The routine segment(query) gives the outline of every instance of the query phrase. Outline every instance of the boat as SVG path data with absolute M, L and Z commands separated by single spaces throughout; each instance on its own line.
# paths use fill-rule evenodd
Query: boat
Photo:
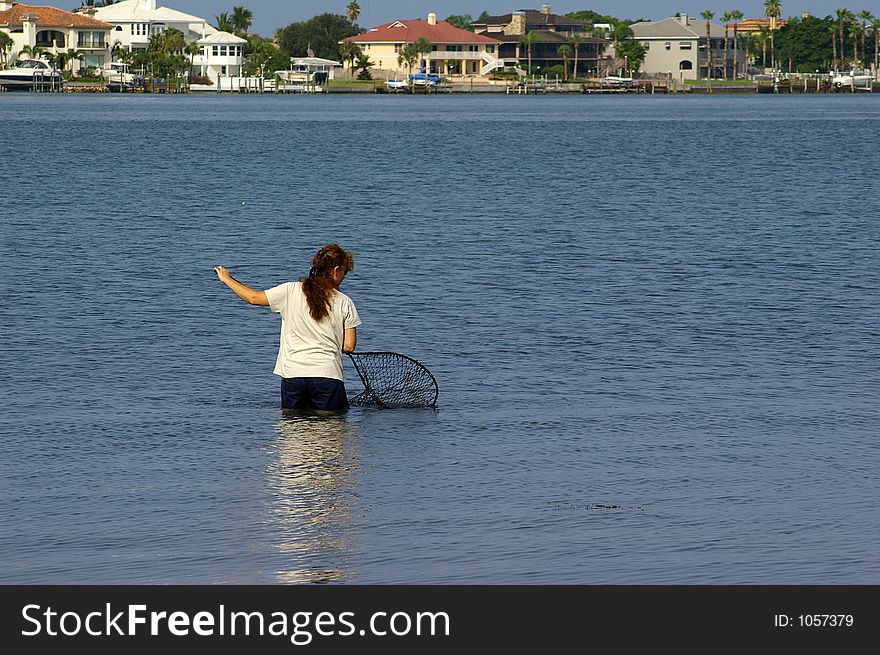
M 7 90 L 37 90 L 41 91 L 54 90 L 61 91 L 65 82 L 61 74 L 46 61 L 33 59 L 23 59 L 17 61 L 13 68 L 0 71 L 0 85 Z
M 608 76 L 603 79 L 603 85 L 615 88 L 630 88 L 636 85 L 632 77 L 612 76 Z
M 414 73 L 409 76 L 415 86 L 435 87 L 440 85 L 442 80 L 440 75 L 428 73 Z
M 112 92 L 116 92 L 127 91 L 143 85 L 143 78 L 140 78 L 131 73 L 130 64 L 123 62 L 111 62 L 108 68 L 101 70 L 100 73 L 107 82 L 108 89 Z
M 387 89 L 397 91 L 401 90 L 405 90 L 409 87 L 405 80 L 389 79 L 385 81 L 385 85 Z
M 832 84 L 836 89 L 844 88 L 848 88 L 864 90 L 871 90 L 874 79 L 873 75 L 864 71 L 856 71 L 852 71 L 839 73 L 832 76 Z

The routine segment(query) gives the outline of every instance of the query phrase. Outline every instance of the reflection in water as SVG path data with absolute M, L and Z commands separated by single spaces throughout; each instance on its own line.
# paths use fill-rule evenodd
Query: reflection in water
M 341 563 L 351 546 L 353 521 L 358 510 L 357 483 L 357 467 L 359 462 L 358 439 L 351 425 L 342 414 L 319 414 L 312 412 L 289 412 L 278 421 L 276 446 L 279 456 L 268 472 L 275 499 L 272 509 L 272 520 L 277 523 L 280 551 L 289 557 L 289 569 L 277 572 L 279 583 L 327 582 L 347 578 L 350 574 Z

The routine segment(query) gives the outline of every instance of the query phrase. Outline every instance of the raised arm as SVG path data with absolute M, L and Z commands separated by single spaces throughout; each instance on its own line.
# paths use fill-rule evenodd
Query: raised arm
M 217 266 L 212 269 L 217 275 L 218 279 L 231 289 L 237 296 L 249 304 L 261 306 L 269 306 L 269 301 L 264 291 L 255 290 L 236 280 L 226 268 L 222 266 Z

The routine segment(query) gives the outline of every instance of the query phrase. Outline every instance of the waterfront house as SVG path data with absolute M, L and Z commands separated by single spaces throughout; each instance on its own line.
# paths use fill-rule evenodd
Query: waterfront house
M 423 38 L 431 44 L 431 52 L 423 55 L 415 67 L 427 67 L 431 73 L 480 77 L 488 76 L 492 71 L 503 68 L 504 63 L 498 56 L 498 39 L 464 30 L 436 18 L 436 14 L 430 12 L 426 19 L 398 20 L 375 27 L 362 34 L 343 39 L 357 44 L 374 65 L 373 72 L 397 75 L 406 70 L 406 64 L 400 61 L 400 55 L 404 47 Z
M 630 27 L 636 40 L 647 48 L 645 58 L 640 70 L 650 75 L 663 75 L 681 81 L 688 79 L 725 78 L 725 69 L 728 77 L 733 77 L 734 48 L 739 48 L 736 56 L 738 72 L 742 72 L 746 62 L 741 43 L 735 44 L 732 32 L 728 32 L 728 47 L 726 53 L 724 47 L 725 31 L 723 26 L 709 23 L 710 47 L 712 54 L 712 68 L 710 76 L 705 20 L 693 18 L 684 13 L 657 21 L 633 23 Z
M 77 10 L 113 25 L 111 48 L 117 45 L 129 51 L 146 50 L 152 35 L 159 34 L 168 29 L 175 29 L 183 33 L 186 43 L 198 42 L 201 51 L 192 60 L 195 74 L 210 78 L 213 84 L 218 85 L 221 77 L 237 77 L 242 75 L 242 70 L 246 40 L 234 34 L 219 31 L 203 18 L 158 5 L 156 0 L 123 0 L 116 3 L 101 7 L 84 7 Z
M 516 61 L 523 69 L 527 67 L 530 53 L 532 67 L 538 72 L 552 66 L 563 65 L 566 61 L 559 51 L 561 46 L 567 45 L 571 48 L 570 69 L 575 66 L 574 55 L 577 47 L 577 75 L 581 76 L 595 72 L 604 49 L 609 42 L 605 39 L 595 38 L 590 34 L 588 25 L 583 21 L 552 13 L 549 5 L 544 4 L 540 10 L 525 9 L 497 16 L 491 16 L 471 22 L 471 26 L 476 33 L 499 39 L 499 59 Z M 524 40 L 528 34 L 531 41 L 531 53 Z
M 41 48 L 44 54 L 57 55 L 72 50 L 78 50 L 81 57 L 70 62 L 70 68 L 74 71 L 92 67 L 101 68 L 110 62 L 110 34 L 114 26 L 90 17 L 47 6 L 31 6 L 13 2 L 0 1 L 0 30 L 8 34 L 13 40 L 9 61 L 31 58 L 30 54 L 22 53 L 23 49 Z

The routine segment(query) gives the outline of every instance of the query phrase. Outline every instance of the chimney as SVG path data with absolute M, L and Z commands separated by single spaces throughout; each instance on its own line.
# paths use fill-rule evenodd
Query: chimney
M 524 11 L 513 11 L 511 21 L 504 29 L 503 32 L 506 35 L 521 35 L 525 34 L 526 29 L 526 17 Z
M 688 26 L 689 22 L 689 19 L 688 14 L 684 13 L 680 13 L 678 17 L 678 21 L 684 26 Z
M 437 20 L 436 13 L 430 12 L 432 13 L 428 13 L 427 17 L 427 21 L 428 25 L 435 25 L 437 24 Z
M 546 15 L 550 15 L 551 11 L 550 6 L 547 4 L 543 4 L 540 10 L 542 14 Z
M 15 5 L 17 4 L 17 2 L 11 1 L 0 0 L 0 11 L 5 11 L 11 8 Z

